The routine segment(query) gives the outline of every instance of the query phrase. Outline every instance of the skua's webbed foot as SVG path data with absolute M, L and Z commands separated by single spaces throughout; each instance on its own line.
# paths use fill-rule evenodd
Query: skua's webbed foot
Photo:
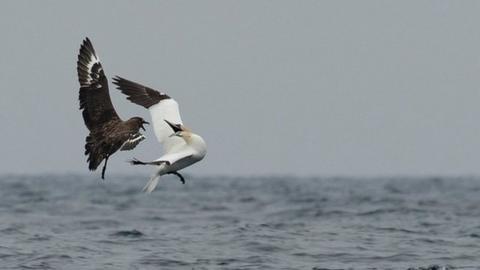
M 109 156 L 108 155 L 105 159 L 104 165 L 102 169 L 102 173 L 101 177 L 104 181 L 105 177 L 105 173 L 106 169 Z

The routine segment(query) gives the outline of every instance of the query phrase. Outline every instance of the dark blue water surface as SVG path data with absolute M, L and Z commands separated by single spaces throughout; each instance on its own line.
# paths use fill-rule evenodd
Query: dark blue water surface
M 4 176 L 0 178 L 0 269 L 317 269 L 406 269 L 411 268 L 480 269 L 480 178 L 380 178 L 376 179 L 267 177 L 263 178 L 196 178 L 189 176 L 184 186 L 173 176 L 163 178 L 155 192 L 149 195 L 139 192 L 147 180 L 147 176 L 110 176 L 103 182 L 94 175 L 84 176 Z

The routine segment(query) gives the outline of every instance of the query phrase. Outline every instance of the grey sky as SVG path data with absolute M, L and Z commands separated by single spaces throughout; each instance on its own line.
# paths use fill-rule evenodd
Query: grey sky
M 186 171 L 193 174 L 254 175 L 260 174 L 325 175 L 480 174 L 480 1 L 246 1 L 4 1 L 0 10 L 0 79 L 2 87 L 0 100 L 1 144 L 0 173 L 88 173 L 83 150 L 86 130 L 78 107 L 78 84 L 76 76 L 76 58 L 81 41 L 86 36 L 91 38 L 109 78 L 119 75 L 165 91 L 179 101 L 184 122 L 204 137 L 210 147 L 206 159 Z M 147 140 L 133 151 L 118 153 L 109 163 L 109 172 L 134 173 L 151 172 L 146 168 L 134 168 L 124 162 L 131 157 L 147 159 L 160 157 L 161 150 L 150 128 Z M 148 111 L 129 102 L 111 86 L 111 95 L 117 111 L 124 119 L 137 115 L 149 118 Z

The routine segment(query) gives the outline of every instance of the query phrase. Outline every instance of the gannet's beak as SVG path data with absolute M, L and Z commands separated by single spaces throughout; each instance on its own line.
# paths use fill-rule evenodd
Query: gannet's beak
M 176 132 L 168 136 L 170 137 L 179 136 L 177 137 L 182 137 L 181 132 L 182 131 Z
M 179 134 L 183 131 L 181 127 L 181 124 L 174 124 L 168 121 L 169 120 L 164 120 L 172 129 L 174 132 L 173 134 L 168 137 L 177 136 L 181 136 L 181 134 Z

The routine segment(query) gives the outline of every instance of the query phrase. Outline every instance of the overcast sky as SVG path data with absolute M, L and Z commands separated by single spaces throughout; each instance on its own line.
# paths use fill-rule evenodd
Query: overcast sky
M 88 173 L 83 141 L 87 133 L 78 106 L 78 83 L 76 75 L 76 59 L 82 39 L 87 36 L 92 40 L 108 78 L 119 75 L 166 92 L 179 102 L 184 123 L 204 137 L 209 147 L 205 160 L 186 170 L 191 175 L 352 175 L 357 176 L 406 174 L 411 175 L 480 174 L 480 1 L 260 1 L 3 1 L 0 11 L 0 68 L 1 96 L 0 100 L 1 142 L 0 173 Z M 162 153 L 150 126 L 145 141 L 132 152 L 117 153 L 109 162 L 109 173 L 150 173 L 150 168 L 134 168 L 124 162 L 130 158 L 155 159 Z M 123 120 L 136 115 L 149 119 L 148 111 L 127 101 L 112 85 L 110 89 L 114 105 Z

